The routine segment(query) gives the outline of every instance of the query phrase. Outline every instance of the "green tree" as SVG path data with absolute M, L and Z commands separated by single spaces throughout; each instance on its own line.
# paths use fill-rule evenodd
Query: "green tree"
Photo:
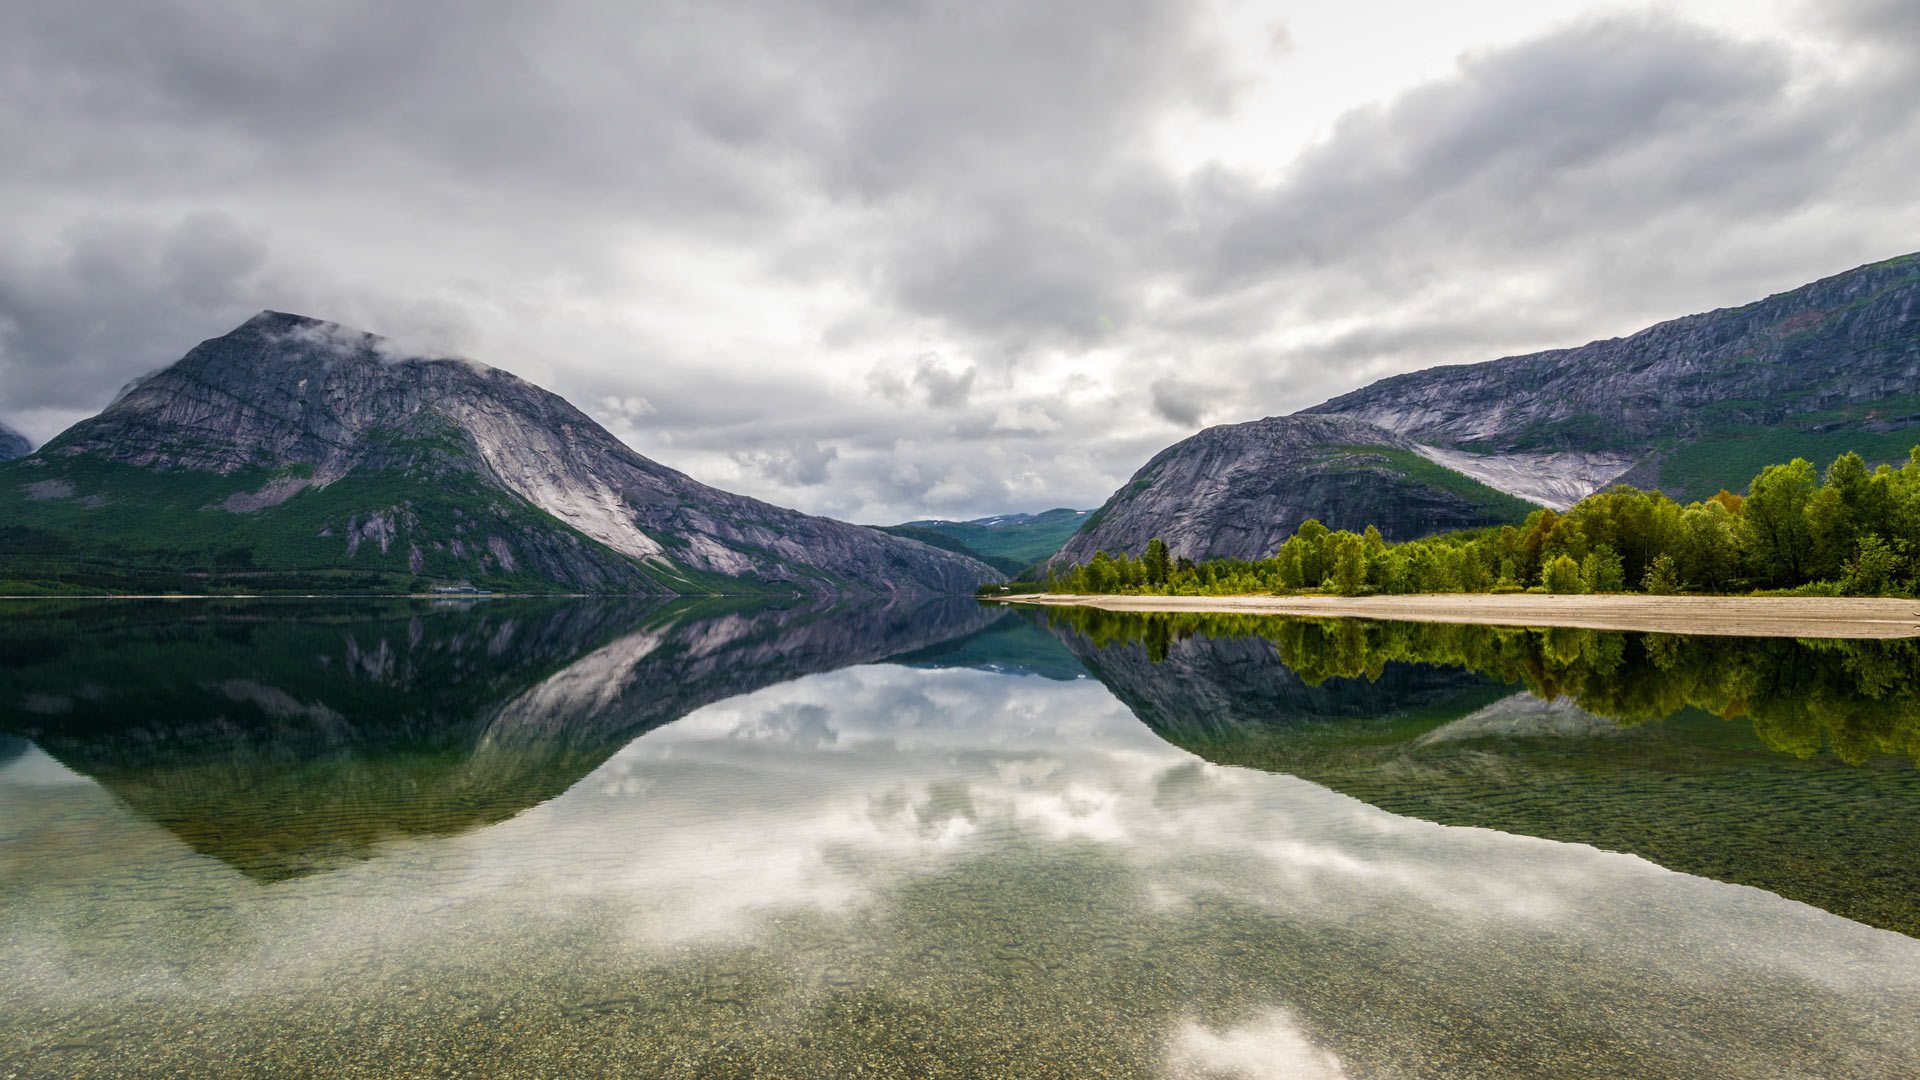
M 1598 593 L 1615 593 L 1624 591 L 1625 575 L 1622 558 L 1610 545 L 1602 544 L 1590 551 L 1581 564 L 1581 574 L 1589 590 Z
M 1842 581 L 1844 590 L 1851 595 L 1877 596 L 1887 591 L 1894 583 L 1901 561 L 1894 549 L 1877 535 L 1869 534 L 1858 541 L 1856 554 L 1844 567 Z
M 1300 575 L 1303 586 L 1310 588 L 1319 587 L 1329 572 L 1329 567 L 1326 560 L 1326 542 L 1332 531 L 1316 519 L 1307 519 L 1296 531 L 1292 540 L 1299 540 Z
M 1345 531 L 1332 533 L 1329 540 L 1331 570 L 1329 577 L 1334 592 L 1344 596 L 1357 595 L 1363 591 L 1367 577 L 1366 543 L 1361 536 Z
M 1086 567 L 1086 591 L 1097 593 L 1110 593 L 1116 591 L 1121 579 L 1119 572 L 1109 554 L 1103 550 L 1095 553 Z
M 1580 564 L 1568 555 L 1561 554 L 1549 561 L 1542 572 L 1542 584 L 1548 593 L 1557 594 L 1578 594 L 1586 591 L 1586 583 L 1582 577 Z
M 1668 595 L 1681 593 L 1682 587 L 1677 561 L 1670 555 L 1662 553 L 1654 559 L 1643 579 L 1642 586 L 1645 592 L 1656 595 Z
M 1741 514 L 1749 564 L 1757 580 L 1778 586 L 1802 584 L 1812 556 L 1812 537 L 1806 510 L 1815 490 L 1813 466 L 1804 459 L 1797 458 L 1788 464 L 1767 467 L 1752 483 Z
M 1145 574 L 1146 583 L 1155 586 L 1162 586 L 1166 584 L 1173 569 L 1172 562 L 1167 545 L 1162 539 L 1155 537 L 1148 541 L 1144 554 Z
M 1726 501 L 1718 498 L 1686 508 L 1682 518 L 1682 531 L 1677 543 L 1680 580 L 1693 583 L 1707 591 L 1720 592 L 1729 589 L 1741 563 L 1740 522 Z

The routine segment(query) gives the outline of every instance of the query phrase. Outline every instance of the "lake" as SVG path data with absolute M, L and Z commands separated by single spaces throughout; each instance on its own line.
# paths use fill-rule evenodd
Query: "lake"
M 1887 1077 L 1920 1075 L 1920 668 L 1913 642 L 1812 642 L 1008 609 L 974 604 L 496 601 L 31 602 L 0 610 L 0 1069 L 0 1075 L 1287 1076 Z

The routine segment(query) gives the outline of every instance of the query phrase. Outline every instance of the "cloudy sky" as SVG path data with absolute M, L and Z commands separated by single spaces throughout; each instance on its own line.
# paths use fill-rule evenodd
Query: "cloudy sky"
M 619 3 L 327 0 L 66 4 L 29 0 L 0 10 L 0 418 L 40 441 L 103 406 L 121 384 L 267 307 L 316 315 L 495 364 L 561 392 L 646 454 L 717 486 L 868 523 L 1097 504 L 1154 451 L 1206 425 L 1289 412 L 1388 373 L 1621 335 L 1666 317 L 1732 304 L 1920 247 L 1920 4 L 1910 0 L 1689 0 L 1658 5 L 1523 0 L 1200 3 L 1189 0 L 816 0 Z

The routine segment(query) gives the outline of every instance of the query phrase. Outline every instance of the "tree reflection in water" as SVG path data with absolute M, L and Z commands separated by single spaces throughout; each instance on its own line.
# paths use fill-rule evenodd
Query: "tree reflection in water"
M 1485 827 L 1635 853 L 1672 869 L 1766 889 L 1871 924 L 1920 937 L 1920 645 L 1912 641 L 1809 641 L 1227 615 L 1122 613 L 1060 607 L 1038 616 L 1157 734 L 1211 761 L 1298 775 L 1391 811 L 1447 824 Z

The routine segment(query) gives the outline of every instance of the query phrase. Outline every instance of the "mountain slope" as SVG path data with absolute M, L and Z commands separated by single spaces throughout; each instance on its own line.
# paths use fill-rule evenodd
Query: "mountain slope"
M 1017 573 L 1057 552 L 1080 527 L 1091 511 L 1056 508 L 1037 514 L 1011 514 L 961 521 L 930 519 L 883 527 L 884 531 L 972 554 L 1010 573 Z M 938 538 L 957 543 L 957 547 Z
M 32 446 L 25 436 L 0 422 L 0 461 L 5 461 L 24 456 L 32 452 Z
M 1698 498 L 1745 485 L 1763 466 L 1801 455 L 1822 463 L 1851 448 L 1874 461 L 1900 461 L 1920 438 L 1920 254 L 1859 268 L 1752 304 L 1676 319 L 1625 338 L 1476 364 L 1442 367 L 1389 378 L 1290 416 L 1209 429 L 1166 450 L 1136 474 L 1051 561 L 1052 568 L 1085 561 L 1098 549 L 1137 553 L 1156 534 L 1186 558 L 1264 556 L 1308 516 L 1350 530 L 1374 523 L 1392 540 L 1507 520 L 1533 506 L 1563 508 L 1617 481 L 1662 488 L 1677 497 Z
M 1407 539 L 1437 530 L 1467 528 L 1519 520 L 1532 508 L 1528 503 L 1426 461 L 1411 442 L 1366 422 L 1337 417 L 1291 416 L 1209 428 L 1159 453 L 1095 513 L 1048 564 L 1055 567 L 1084 562 L 1100 550 L 1137 554 L 1156 536 L 1166 541 L 1175 556 L 1193 559 L 1266 557 L 1303 522 L 1314 517 L 1333 528 L 1362 529 L 1375 524 L 1388 539 Z
M 101 415 L 73 427 L 30 457 L 0 467 L 0 575 L 112 586 L 114 573 L 280 583 L 290 574 L 377 589 L 442 578 L 524 589 L 639 592 L 792 591 L 964 592 L 999 575 L 976 560 L 862 527 L 802 514 L 708 487 L 634 452 L 560 397 L 502 371 L 463 360 L 399 355 L 384 339 L 305 317 L 265 311 L 227 335 L 204 342 L 175 365 L 131 384 Z
M 1636 479 L 1694 499 L 1746 483 L 1762 465 L 1804 454 L 1822 462 L 1849 448 L 1883 460 L 1899 459 L 1920 435 L 1920 255 L 1907 255 L 1840 274 L 1745 306 L 1674 319 L 1624 338 L 1475 364 L 1441 367 L 1385 379 L 1305 411 L 1368 421 L 1425 445 L 1452 452 L 1455 468 L 1508 466 L 1519 473 L 1553 472 L 1539 456 L 1555 452 L 1617 460 L 1619 476 L 1639 462 Z

